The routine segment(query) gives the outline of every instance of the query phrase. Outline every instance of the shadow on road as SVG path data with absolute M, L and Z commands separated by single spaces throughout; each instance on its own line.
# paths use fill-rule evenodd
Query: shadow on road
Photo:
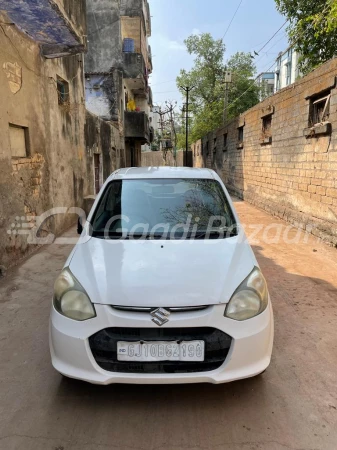
M 126 402 L 130 401 L 130 407 L 136 398 L 145 404 L 150 401 L 160 404 L 176 397 L 179 397 L 183 401 L 193 400 L 194 396 L 202 394 L 203 401 L 210 401 L 213 405 L 221 401 L 222 405 L 226 397 L 232 399 L 235 397 L 244 396 L 248 398 L 251 392 L 258 389 L 261 395 L 265 387 L 265 378 L 268 374 L 266 373 L 257 377 L 221 385 L 214 385 L 205 383 L 199 384 L 182 384 L 174 385 L 170 384 L 162 385 L 146 385 L 116 384 L 105 386 L 94 385 L 79 381 L 66 378 L 62 378 L 56 395 L 61 397 L 66 396 L 73 399 L 77 397 L 81 402 L 85 398 L 90 399 L 95 399 L 95 403 L 100 402 L 104 404 L 113 402 Z
M 266 450 L 303 449 L 336 450 L 337 428 L 337 337 L 336 332 L 337 302 L 337 283 L 328 283 L 327 271 L 334 268 L 330 259 L 325 266 L 319 264 L 319 258 L 310 250 L 289 252 L 286 247 L 266 248 L 270 257 L 265 257 L 266 249 L 255 245 L 254 250 L 268 283 L 275 312 L 275 345 L 271 366 L 259 377 L 221 385 L 202 384 L 188 385 L 122 385 L 98 386 L 63 378 L 51 368 L 47 342 L 50 301 L 49 295 L 54 277 L 53 266 L 47 266 L 50 255 L 45 253 L 46 262 L 35 267 L 36 275 L 28 266 L 19 273 L 14 284 L 9 279 L 6 288 L 19 287 L 10 294 L 9 302 L 1 304 L 2 324 L 0 382 L 4 387 L 0 396 L 3 412 L 0 423 L 0 448 L 34 450 L 133 450 Z M 315 265 L 317 277 L 308 277 L 288 272 L 290 264 L 279 265 L 272 257 L 282 251 L 291 258 L 293 254 L 306 256 L 305 264 Z M 46 294 L 46 283 L 37 282 L 46 268 L 50 282 Z

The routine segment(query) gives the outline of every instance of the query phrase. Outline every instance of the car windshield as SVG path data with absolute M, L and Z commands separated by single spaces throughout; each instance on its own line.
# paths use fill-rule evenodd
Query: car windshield
M 162 238 L 171 239 L 184 238 L 189 239 L 193 238 L 206 239 L 223 238 L 236 235 L 236 225 L 232 211 L 221 185 L 216 180 L 204 179 L 137 179 L 133 180 L 118 180 L 110 182 L 106 188 L 97 206 L 91 222 L 93 237 L 117 238 L 122 237 L 130 239 L 132 237 L 139 239 Z

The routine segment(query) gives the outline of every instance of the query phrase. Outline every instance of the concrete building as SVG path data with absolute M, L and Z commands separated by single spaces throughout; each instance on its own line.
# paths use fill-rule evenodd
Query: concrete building
M 77 215 L 69 213 L 69 207 L 84 207 L 86 197 L 96 193 L 104 180 L 113 170 L 125 164 L 123 150 L 125 142 L 119 140 L 119 131 L 112 125 L 85 111 L 83 53 L 86 49 L 86 0 L 32 0 L 28 2 L 0 0 L 0 99 L 0 272 L 20 259 L 39 244 L 41 238 L 57 236 L 77 220 Z M 49 213 L 52 208 L 61 208 L 58 213 Z
M 275 85 L 275 90 L 276 92 L 292 84 L 300 77 L 300 73 L 298 67 L 299 56 L 297 52 L 293 50 L 290 46 L 288 49 L 280 53 L 276 61 L 276 65 L 275 72 L 276 76 Z
M 149 114 L 149 119 L 150 127 L 152 127 L 153 131 L 153 137 L 154 135 L 153 141 L 155 141 L 158 134 L 160 130 L 160 114 L 159 116 L 160 107 L 158 106 L 153 106 L 152 109 Z M 144 152 L 154 150 L 159 150 L 159 147 L 156 142 L 152 142 L 151 144 L 144 144 L 141 149 L 143 153 Z
M 151 121 L 153 129 L 155 134 L 158 132 L 159 132 L 160 122 L 160 117 L 159 113 L 160 111 L 160 107 L 158 106 L 153 106 L 151 115 L 152 121 Z
M 0 40 L 0 143 L 0 266 L 7 267 L 25 255 L 33 246 L 28 246 L 26 230 L 35 223 L 35 218 L 53 207 L 65 207 L 82 206 L 83 197 L 90 192 L 87 179 L 87 164 L 84 136 L 85 116 L 82 53 L 85 49 L 86 21 L 85 0 L 76 0 L 72 2 L 65 0 L 32 0 L 28 2 L 12 2 L 0 0 L 1 17 Z M 75 216 L 70 214 L 56 214 L 45 220 L 39 235 L 58 234 L 74 223 Z
M 152 94 L 148 81 L 149 75 L 152 71 L 152 61 L 151 50 L 148 44 L 148 39 L 151 35 L 151 20 L 148 0 L 102 0 L 98 2 L 94 0 L 87 0 L 88 36 L 88 53 L 85 59 L 85 83 L 87 108 L 92 113 L 106 120 L 116 123 L 125 140 L 125 150 L 126 166 L 140 166 L 141 146 L 150 143 L 153 138 L 153 131 L 149 121 L 149 116 L 152 106 Z
M 260 92 L 260 101 L 262 101 L 266 98 L 274 94 L 275 90 L 275 73 L 273 72 L 264 72 L 259 75 L 257 79 L 257 82 L 261 89 Z

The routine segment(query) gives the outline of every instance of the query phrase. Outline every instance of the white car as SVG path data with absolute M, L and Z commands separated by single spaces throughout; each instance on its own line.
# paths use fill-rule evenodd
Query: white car
M 272 307 L 266 283 L 252 250 L 247 240 L 224 184 L 214 171 L 205 169 L 158 167 L 122 169 L 113 173 L 103 186 L 83 227 L 79 225 L 81 236 L 55 283 L 50 323 L 50 348 L 53 367 L 63 375 L 97 384 L 124 383 L 222 383 L 259 375 L 269 366 L 272 352 L 274 328 Z

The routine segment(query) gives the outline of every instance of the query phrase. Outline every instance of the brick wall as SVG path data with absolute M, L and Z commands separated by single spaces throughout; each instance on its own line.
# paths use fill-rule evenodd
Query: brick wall
M 149 152 L 142 152 L 141 157 L 141 167 L 148 167 L 171 166 L 175 166 L 179 167 L 183 166 L 183 151 L 178 151 L 177 154 L 176 161 L 174 161 L 173 154 L 170 152 L 167 153 L 166 160 L 164 159 L 162 151 L 156 152 L 153 151 Z
M 194 166 L 212 168 L 217 171 L 224 181 L 229 191 L 273 214 L 309 230 L 314 234 L 337 246 L 337 91 L 336 87 L 337 59 L 333 59 L 294 84 L 275 94 L 223 127 L 210 133 L 192 146 L 194 157 Z M 314 102 L 330 94 L 330 104 L 323 125 L 312 127 L 311 119 Z M 243 141 L 239 142 L 239 127 L 243 127 Z M 325 104 L 323 99 L 321 113 Z

